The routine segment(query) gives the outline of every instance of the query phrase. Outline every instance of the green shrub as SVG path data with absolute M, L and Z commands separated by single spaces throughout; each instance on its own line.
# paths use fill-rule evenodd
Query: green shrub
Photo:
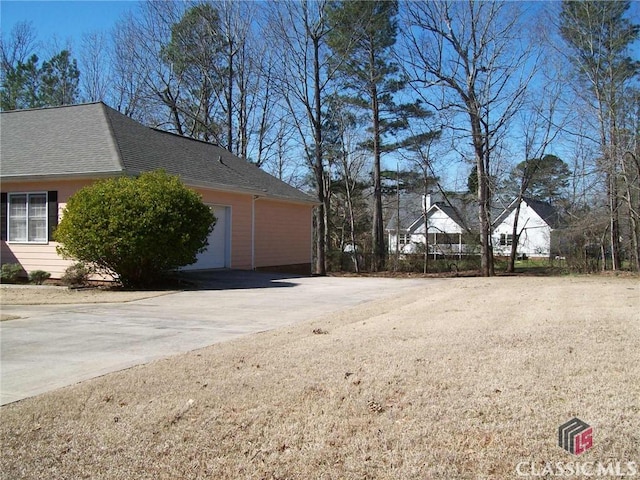
M 43 284 L 45 280 L 49 279 L 51 275 L 50 273 L 42 270 L 34 270 L 29 273 L 29 281 L 37 285 L 41 285 Z
M 89 280 L 91 274 L 91 270 L 83 263 L 79 262 L 71 266 L 66 269 L 64 274 L 61 278 L 61 282 L 65 285 L 72 286 L 82 286 L 87 284 Z
M 146 287 L 155 283 L 169 271 L 195 262 L 197 254 L 205 250 L 208 237 L 215 224 L 215 218 L 210 208 L 205 205 L 198 194 L 184 186 L 178 178 L 162 171 L 141 174 L 138 178 L 120 177 L 101 181 L 78 191 L 69 199 L 53 238 L 59 242 L 58 253 L 66 258 L 72 258 L 85 263 L 96 272 L 112 275 L 126 287 Z
M 2 265 L 0 273 L 0 281 L 3 283 L 17 283 L 24 275 L 24 271 L 21 265 L 16 263 L 7 263 Z

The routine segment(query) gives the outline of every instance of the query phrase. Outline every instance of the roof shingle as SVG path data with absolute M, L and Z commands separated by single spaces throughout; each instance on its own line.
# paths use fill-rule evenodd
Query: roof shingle
M 252 164 L 215 145 L 144 126 L 102 103 L 92 103 L 72 106 L 5 112 L 0 115 L 1 121 L 0 131 L 1 177 L 6 179 L 126 174 L 133 175 L 162 168 L 171 174 L 178 175 L 187 185 L 254 194 L 276 199 L 307 203 L 316 203 L 312 197 L 270 175 Z

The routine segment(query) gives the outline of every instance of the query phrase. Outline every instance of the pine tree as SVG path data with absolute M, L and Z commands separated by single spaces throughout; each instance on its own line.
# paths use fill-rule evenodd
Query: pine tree
M 0 94 L 0 110 L 11 110 L 52 106 L 69 105 L 77 102 L 79 91 L 79 78 L 80 74 L 76 61 L 66 49 L 62 51 L 40 65 L 37 55 L 32 55 L 24 61 L 19 61 L 14 65 L 3 63 L 3 79 Z
M 570 1 L 564 0 L 562 5 L 560 31 L 563 38 L 570 49 L 569 56 L 575 67 L 583 87 L 581 92 L 589 92 L 589 102 L 595 106 L 601 154 L 601 162 L 600 167 L 605 177 L 607 192 L 609 216 L 609 233 L 612 269 L 616 270 L 620 268 L 622 258 L 620 246 L 620 218 L 619 172 L 624 154 L 621 144 L 621 129 L 619 124 L 624 101 L 624 88 L 638 74 L 640 63 L 628 56 L 628 47 L 640 37 L 640 25 L 632 23 L 624 16 L 630 7 L 630 1 Z
M 397 143 L 384 145 L 384 136 L 406 128 L 411 117 L 427 115 L 419 104 L 397 105 L 393 96 L 406 85 L 406 81 L 399 73 L 399 65 L 394 61 L 393 48 L 396 42 L 398 1 L 369 1 L 365 2 L 339 1 L 330 3 L 328 10 L 328 22 L 331 27 L 328 37 L 328 43 L 336 57 L 346 101 L 354 107 L 369 110 L 371 140 L 364 145 L 372 152 L 374 161 L 373 174 L 374 199 L 372 225 L 373 245 L 373 262 L 372 267 L 374 271 L 384 268 L 386 256 L 385 239 L 382 212 L 381 153 L 399 147 Z
M 72 58 L 70 52 L 66 50 L 62 50 L 59 54 L 53 56 L 50 60 L 43 63 L 40 74 L 41 85 L 40 86 L 40 101 L 41 105 L 54 106 L 67 105 L 75 103 L 78 97 L 79 91 L 78 87 L 80 74 L 76 60 Z
M 216 100 L 221 94 L 223 80 L 219 74 L 221 61 L 222 41 L 218 11 L 210 4 L 197 4 L 186 11 L 180 20 L 171 27 L 171 41 L 163 48 L 162 57 L 171 67 L 177 76 L 178 84 L 184 86 L 174 88 L 172 92 L 168 87 L 162 94 L 162 99 L 172 113 L 174 126 L 179 133 L 206 141 L 214 141 L 221 144 L 221 129 L 218 121 L 219 113 Z

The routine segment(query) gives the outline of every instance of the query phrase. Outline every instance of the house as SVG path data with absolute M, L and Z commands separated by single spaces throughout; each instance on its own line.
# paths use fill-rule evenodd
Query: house
M 554 230 L 559 227 L 559 218 L 557 212 L 549 203 L 525 197 L 521 202 L 518 216 L 517 229 L 518 241 L 517 254 L 521 256 L 550 258 L 552 252 L 552 238 Z M 513 227 L 516 214 L 517 200 L 515 200 L 493 221 L 493 232 L 492 236 L 495 256 L 506 256 L 510 255 L 513 242 Z
M 473 204 L 467 196 L 461 195 L 452 195 L 446 199 L 443 195 L 428 194 L 421 197 L 420 207 L 417 211 L 415 206 L 401 209 L 400 216 L 400 228 L 398 229 L 398 215 L 394 216 L 387 226 L 389 253 L 395 253 L 397 244 L 399 253 L 409 254 L 422 253 L 428 242 L 428 252 L 436 257 L 440 255 L 449 256 L 459 256 L 475 252 L 475 242 L 470 240 L 475 237 L 472 233 L 477 221 L 474 216 Z M 407 222 L 410 217 L 411 223 Z
M 68 198 L 79 189 L 100 179 L 122 175 L 137 175 L 141 172 L 162 169 L 181 178 L 184 183 L 202 196 L 203 202 L 213 208 L 217 221 L 206 251 L 198 256 L 197 262 L 187 268 L 196 269 L 224 268 L 311 272 L 312 238 L 312 211 L 317 202 L 311 197 L 218 146 L 144 126 L 102 103 L 6 112 L 0 113 L 1 245 L 2 263 L 20 263 L 26 271 L 43 269 L 58 279 L 72 262 L 58 257 L 52 235 Z
M 431 194 L 423 195 L 421 208 L 417 211 L 415 206 L 401 209 L 400 217 L 394 216 L 387 226 L 389 253 L 394 254 L 397 246 L 399 253 L 412 254 L 424 252 L 424 247 L 428 242 L 428 252 L 434 256 L 458 257 L 479 253 L 479 225 L 476 200 L 468 195 L 452 194 L 447 197 Z M 550 257 L 552 249 L 552 233 L 558 226 L 558 215 L 554 208 L 546 202 L 524 197 L 520 208 L 518 224 L 519 239 L 518 254 L 530 257 Z M 513 242 L 513 225 L 515 216 L 517 201 L 514 201 L 505 208 L 492 207 L 493 228 L 492 235 L 494 256 L 508 256 Z M 411 223 L 407 222 L 407 218 L 414 218 Z M 400 218 L 400 227 L 398 230 L 398 218 Z

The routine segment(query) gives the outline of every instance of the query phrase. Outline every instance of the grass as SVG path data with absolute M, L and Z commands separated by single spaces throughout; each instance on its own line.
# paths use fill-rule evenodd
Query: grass
M 513 479 L 518 462 L 620 461 L 640 461 L 640 317 L 640 286 L 636 278 L 604 278 L 582 277 L 540 278 L 507 277 L 490 279 L 468 278 L 440 280 L 438 288 L 412 290 L 405 295 L 367 304 L 290 328 L 259 334 L 103 377 L 1 408 L 2 478 L 174 479 L 179 478 L 254 479 Z M 557 447 L 557 427 L 576 415 L 595 428 L 594 448 L 577 458 Z

